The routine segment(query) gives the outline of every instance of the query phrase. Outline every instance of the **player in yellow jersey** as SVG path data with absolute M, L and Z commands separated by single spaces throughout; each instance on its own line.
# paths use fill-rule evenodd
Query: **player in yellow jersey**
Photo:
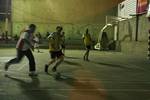
M 52 68 L 52 71 L 55 72 L 57 71 L 57 68 L 60 63 L 61 65 L 61 63 L 64 59 L 64 54 L 62 53 L 62 49 L 61 44 L 62 46 L 61 31 L 64 29 L 60 26 L 57 26 L 56 28 L 56 32 L 51 33 L 48 37 L 49 41 L 49 52 L 51 56 L 51 59 L 48 64 L 45 65 L 45 72 L 48 73 L 48 67 L 52 64 L 56 62 L 55 66 Z
M 89 53 L 91 48 L 92 42 L 91 36 L 90 35 L 88 29 L 86 29 L 86 33 L 84 33 L 82 37 L 84 44 L 86 48 L 86 51 L 83 58 L 85 61 L 89 61 Z

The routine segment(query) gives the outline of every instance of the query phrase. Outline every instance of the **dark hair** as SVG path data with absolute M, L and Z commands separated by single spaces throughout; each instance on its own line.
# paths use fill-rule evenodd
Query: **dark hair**
M 56 30 L 58 29 L 62 30 L 64 29 L 60 26 L 58 26 L 57 25 Z
M 34 24 L 30 24 L 29 26 L 29 30 L 30 29 L 36 28 L 36 25 Z
M 30 32 L 28 33 L 34 33 L 34 32 L 36 29 L 36 25 L 32 24 L 30 24 L 28 28 L 30 29 L 26 31 Z

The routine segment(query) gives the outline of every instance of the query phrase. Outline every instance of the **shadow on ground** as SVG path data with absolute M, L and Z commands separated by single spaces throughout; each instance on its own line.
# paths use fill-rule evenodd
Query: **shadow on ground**
M 6 76 L 6 77 L 19 83 L 19 85 L 22 91 L 22 94 L 26 95 L 28 99 L 29 100 L 52 100 L 50 94 L 48 93 L 50 92 L 46 90 L 41 88 L 40 86 L 40 82 L 38 77 L 31 77 L 31 80 L 33 81 L 29 82 L 25 82 L 24 80 L 10 76 Z
M 97 62 L 92 62 L 100 65 L 102 65 L 115 68 L 126 69 L 131 71 L 132 70 L 136 70 L 134 69 L 142 70 L 134 67 L 130 68 L 132 67 L 129 68 L 128 66 L 124 66 L 120 65 L 107 63 Z

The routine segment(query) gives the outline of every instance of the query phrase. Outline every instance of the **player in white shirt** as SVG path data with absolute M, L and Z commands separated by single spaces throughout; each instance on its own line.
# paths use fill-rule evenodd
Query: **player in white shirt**
M 31 49 L 34 50 L 33 41 L 34 43 L 33 38 L 33 33 L 35 32 L 36 28 L 37 27 L 33 24 L 30 24 L 28 28 L 29 29 L 24 30 L 20 35 L 20 37 L 18 41 L 16 46 L 17 54 L 16 58 L 12 59 L 5 64 L 5 70 L 7 71 L 10 66 L 10 65 L 19 63 L 22 59 L 25 55 L 28 59 L 29 61 L 29 72 L 30 70 L 29 76 L 37 76 L 35 62 L 34 56 L 33 55 Z

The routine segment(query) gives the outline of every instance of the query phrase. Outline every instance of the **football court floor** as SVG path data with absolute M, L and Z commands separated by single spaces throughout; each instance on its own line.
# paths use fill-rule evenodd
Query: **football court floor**
M 10 67 L 8 72 L 4 72 L 4 63 L 11 59 L 15 57 L 16 53 L 15 49 L 0 49 L 0 100 L 85 100 L 143 100 L 150 100 L 150 61 L 146 59 L 146 55 L 138 54 L 130 54 L 119 52 L 111 52 L 91 51 L 90 56 L 90 61 L 88 62 L 83 61 L 84 50 L 66 50 L 65 59 L 63 63 L 59 66 L 58 70 L 61 74 L 59 78 L 55 79 L 54 75 L 50 74 L 49 75 L 44 72 L 44 66 L 50 59 L 49 52 L 45 49 L 41 49 L 42 53 L 37 53 L 35 50 L 34 54 L 36 62 L 36 68 L 38 73 L 38 77 L 29 77 L 28 74 L 29 67 L 28 66 L 28 62 L 26 58 L 23 59 L 21 63 L 14 65 Z M 51 70 L 53 65 L 49 67 L 49 72 L 52 73 Z

